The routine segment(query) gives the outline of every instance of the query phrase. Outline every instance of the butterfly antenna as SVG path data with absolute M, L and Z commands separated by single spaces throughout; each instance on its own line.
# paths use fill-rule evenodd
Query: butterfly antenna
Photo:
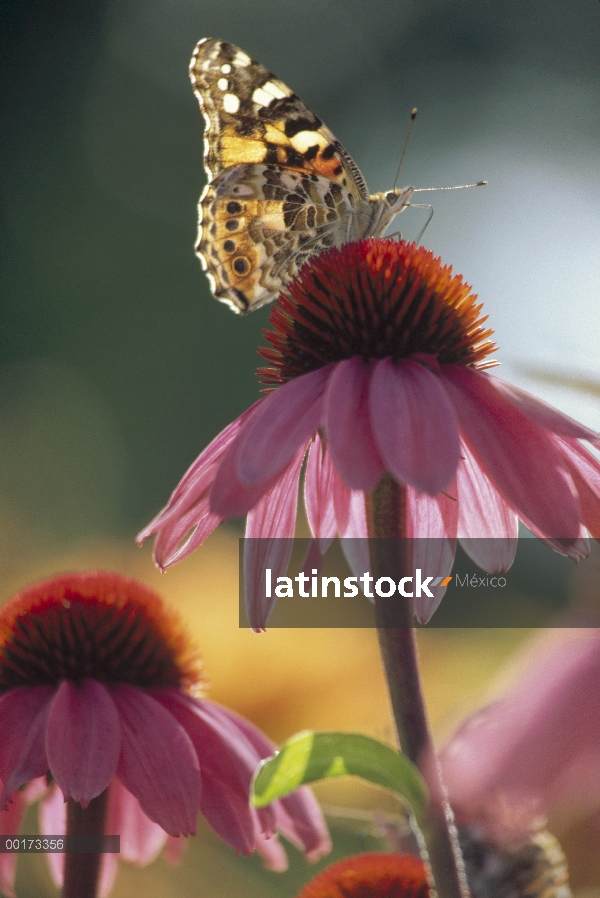
M 421 192 L 425 192 L 449 190 L 463 189 L 489 185 L 487 180 L 483 180 L 478 182 L 468 184 L 449 186 L 440 187 L 420 188 L 414 188 L 413 193 Z
M 413 189 L 412 193 L 437 191 L 463 189 L 481 186 L 485 186 L 489 183 L 484 180 L 475 183 L 445 187 L 415 188 Z M 411 208 L 416 208 L 427 209 L 429 213 L 427 219 L 416 240 L 416 243 L 419 244 L 424 233 L 432 219 L 434 212 L 433 207 L 428 204 L 416 204 L 410 203 L 407 205 Z
M 414 122 L 418 112 L 418 108 L 414 107 L 411 112 L 410 122 L 408 128 L 402 153 L 393 187 L 394 190 L 397 185 L 409 142 Z

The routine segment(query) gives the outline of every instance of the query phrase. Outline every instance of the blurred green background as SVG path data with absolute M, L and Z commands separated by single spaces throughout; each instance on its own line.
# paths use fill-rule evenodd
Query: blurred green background
M 256 351 L 269 310 L 241 319 L 212 299 L 194 252 L 197 201 L 203 185 L 202 121 L 186 72 L 194 45 L 204 35 L 232 40 L 269 67 L 321 116 L 359 163 L 372 192 L 392 186 L 412 106 L 420 110 L 400 181 L 425 188 L 488 179 L 485 189 L 430 195 L 436 211 L 423 242 L 474 285 L 496 330 L 503 375 L 600 430 L 598 307 L 600 269 L 600 4 L 594 0 L 451 1 L 443 0 L 306 0 L 302 3 L 186 0 L 4 0 L 0 5 L 1 202 L 0 409 L 0 569 L 3 596 L 38 576 L 68 567 L 103 565 L 158 582 L 147 552 L 133 549 L 133 535 L 163 504 L 186 467 L 213 436 L 258 396 Z M 157 585 L 183 609 L 198 633 L 216 698 L 229 702 L 281 739 L 305 725 L 359 727 L 392 738 L 373 634 L 347 631 L 338 648 L 336 634 L 271 633 L 262 639 L 237 632 L 236 541 L 226 534 Z M 150 872 L 124 871 L 119 894 L 228 895 L 243 889 L 245 894 L 291 896 L 310 871 L 299 862 L 291 879 L 264 874 L 255 860 L 238 862 L 209 836 L 195 844 L 180 872 L 157 864 Z M 428 695 L 436 724 L 447 720 L 476 695 L 521 635 L 514 633 L 437 633 L 424 638 Z M 407 238 L 418 235 L 425 213 L 407 210 L 398 223 Z M 43 870 L 41 882 L 22 883 L 21 896 L 53 894 Z M 584 862 L 579 860 L 582 887 L 596 883 Z M 232 874 L 231 885 L 219 878 L 222 862 Z M 206 579 L 211 558 L 219 575 Z

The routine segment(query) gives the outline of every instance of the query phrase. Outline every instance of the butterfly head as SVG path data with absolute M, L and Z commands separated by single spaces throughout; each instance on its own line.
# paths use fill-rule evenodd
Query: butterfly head
M 363 237 L 381 237 L 396 215 L 409 205 L 415 187 L 405 187 L 375 194 L 370 197 L 373 213 L 368 232 Z

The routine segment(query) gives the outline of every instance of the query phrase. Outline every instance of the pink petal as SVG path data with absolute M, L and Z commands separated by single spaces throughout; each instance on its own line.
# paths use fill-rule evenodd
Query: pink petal
M 22 791 L 24 797 L 27 804 L 33 804 L 40 800 L 48 791 L 48 784 L 46 775 L 29 781 Z
M 549 538 L 534 524 L 525 516 L 521 515 L 522 522 L 531 532 L 531 533 L 555 552 L 571 559 L 577 562 L 589 556 L 589 542 L 585 533 L 583 526 L 581 526 L 577 538 L 569 540 Z
M 265 837 L 262 833 L 258 833 L 256 843 L 256 850 L 261 855 L 268 870 L 275 872 L 285 872 L 289 867 L 287 856 L 285 850 L 276 836 Z
M 309 862 L 314 863 L 331 851 L 332 845 L 322 812 L 311 790 L 306 787 L 301 787 L 289 795 L 275 803 L 276 822 L 277 830 L 294 845 L 305 853 Z
M 443 377 L 459 417 L 462 436 L 479 464 L 499 491 L 522 519 L 528 519 L 549 538 L 560 540 L 567 546 L 576 540 L 580 530 L 579 513 L 573 487 L 566 471 L 565 461 L 554 442 L 555 438 L 529 419 L 500 393 L 489 375 L 452 365 L 443 365 Z
M 316 575 L 321 575 L 324 565 L 324 558 L 320 546 L 320 541 L 316 539 L 309 539 L 308 546 L 303 563 L 300 571 L 307 576 L 312 576 L 312 571 L 315 571 Z
M 238 458 L 241 444 L 237 441 L 226 454 L 217 472 L 210 494 L 210 502 L 209 507 L 212 513 L 219 515 L 223 518 L 233 518 L 245 516 L 278 480 L 278 474 L 254 486 L 247 486 L 240 481 L 238 473 Z
M 187 840 L 183 837 L 177 837 L 177 838 L 169 836 L 167 840 L 163 855 L 165 862 L 173 866 L 180 864 L 183 858 L 187 845 Z
M 0 799 L 0 808 L 13 793 L 28 781 L 45 774 L 48 769 L 45 740 L 47 720 L 54 689 L 48 686 L 34 687 L 17 687 L 6 692 L 0 696 L 0 731 L 2 735 L 0 742 L 0 779 L 3 783 L 3 790 Z
M 304 444 L 297 452 L 287 469 L 277 482 L 248 513 L 244 546 L 244 580 L 247 615 L 253 629 L 264 629 L 276 601 L 276 596 L 266 597 L 265 570 L 270 567 L 272 574 L 272 585 L 276 584 L 277 578 L 286 574 L 293 546 L 296 517 L 300 471 L 308 444 Z
M 442 493 L 434 497 L 418 492 L 409 487 L 407 491 L 407 509 L 409 544 L 412 560 L 412 568 L 415 573 L 417 568 L 421 569 L 423 582 L 430 576 L 434 580 L 440 577 L 444 578 L 451 574 L 456 548 L 456 533 L 458 517 L 458 503 Z M 419 596 L 416 591 L 416 583 L 413 579 L 413 603 L 416 616 L 420 623 L 427 623 L 439 605 L 446 591 L 447 586 L 427 584 L 431 597 L 424 588 Z M 455 491 L 454 487 L 450 487 L 450 494 Z
M 25 811 L 25 799 L 21 791 L 17 791 L 11 796 L 6 810 L 0 811 L 0 835 L 13 835 L 18 834 Z M 17 853 L 3 852 L 0 856 L 0 887 L 5 898 L 17 898 L 14 889 L 14 884 L 16 871 Z
M 40 832 L 44 835 L 61 835 L 66 833 L 67 825 L 67 804 L 58 785 L 54 784 L 40 804 L 39 815 Z M 61 853 L 48 853 L 45 858 L 53 881 L 57 887 L 62 888 L 63 882 L 65 854 Z
M 495 390 L 506 398 L 514 407 L 519 409 L 528 419 L 536 422 L 539 426 L 560 436 L 590 440 L 598 440 L 598 434 L 541 400 L 525 391 L 490 374 L 486 374 L 487 378 L 491 381 Z
M 347 519 L 343 525 L 338 519 L 340 540 L 343 552 L 353 573 L 357 577 L 370 570 L 370 560 L 367 519 L 364 493 L 360 490 L 349 490 L 345 488 L 348 496 Z M 336 500 L 336 511 L 339 505 Z
M 233 720 L 216 709 L 212 703 L 176 694 L 174 690 L 164 690 L 160 698 L 161 704 L 166 705 L 188 734 L 196 749 L 201 769 L 203 787 L 201 811 L 216 833 L 239 854 L 250 855 L 254 850 L 257 833 L 255 819 L 249 804 L 250 781 L 260 759 L 245 735 Z
M 562 818 L 573 802 L 600 804 L 600 790 L 597 773 L 600 762 L 600 719 L 597 696 L 600 673 L 600 638 L 598 629 L 548 630 L 536 641 L 527 666 L 521 669 L 518 680 L 504 699 L 478 713 L 459 730 L 442 754 L 444 773 L 451 797 L 464 806 L 476 807 L 495 800 L 499 792 L 504 792 L 514 804 L 536 801 L 547 811 L 554 803 L 559 804 Z
M 142 810 L 138 801 L 116 777 L 110 785 L 106 830 L 107 833 L 118 833 L 120 837 L 120 859 L 142 866 L 146 866 L 155 860 L 166 843 L 168 837 L 166 832 L 156 823 L 150 820 Z
M 387 470 L 401 483 L 411 484 L 417 491 L 435 495 L 445 489 L 454 477 L 459 457 L 459 441 L 456 415 L 440 379 L 427 368 L 412 361 L 393 362 L 389 357 L 375 363 L 369 398 L 373 431 Z
M 95 680 L 85 678 L 79 686 L 71 681 L 62 681 L 53 699 L 47 725 L 46 746 L 49 769 L 66 799 L 72 799 L 86 808 L 90 801 L 104 791 L 115 774 L 120 750 L 120 728 L 118 712 L 106 687 Z
M 218 435 L 187 471 L 172 495 L 167 505 L 159 514 L 137 537 L 138 544 L 153 533 L 157 534 L 153 555 L 157 565 L 162 570 L 187 556 L 199 546 L 218 525 L 224 516 L 213 511 L 210 505 L 210 491 L 222 461 L 228 454 L 228 450 L 242 428 L 260 409 L 258 402 Z
M 326 366 L 290 381 L 274 391 L 263 401 L 261 412 L 244 431 L 241 437 L 238 458 L 239 479 L 247 486 L 256 486 L 279 474 L 290 462 L 300 446 L 313 436 L 321 425 L 323 392 L 332 366 Z
M 171 836 L 195 834 L 200 802 L 201 785 L 198 760 L 193 746 L 186 732 L 170 713 L 163 708 L 155 699 L 138 689 L 122 684 L 114 689 L 113 696 L 119 712 L 122 732 L 121 749 L 117 773 L 123 784 L 139 801 L 144 812 Z
M 261 399 L 222 431 L 217 436 L 192 464 L 176 487 L 164 509 L 142 530 L 136 539 L 139 545 L 147 538 L 177 520 L 205 497 L 213 481 L 220 462 L 246 422 L 259 410 Z
M 119 863 L 121 857 L 117 854 L 107 853 L 102 855 L 101 859 L 98 889 L 98 898 L 106 898 L 112 890 L 115 881 Z
M 311 790 L 306 787 L 301 787 L 289 796 L 273 803 L 277 829 L 294 844 L 306 853 L 309 860 L 314 861 L 331 850 L 331 842 L 322 812 Z M 249 721 L 241 717 L 228 709 L 210 703 L 212 713 L 228 719 L 242 732 L 253 746 L 260 760 L 269 757 L 275 752 L 275 745 L 257 728 Z
M 337 531 L 337 526 L 333 496 L 335 472 L 329 453 L 325 449 L 318 433 L 309 449 L 304 480 L 304 500 L 308 521 L 313 537 L 319 540 L 319 546 L 322 553 L 326 552 Z
M 335 364 L 328 386 L 325 399 L 325 427 L 328 449 L 334 464 L 345 483 L 352 488 L 371 492 L 384 474 L 385 468 L 374 439 L 368 412 L 368 402 L 371 367 L 359 358 L 355 357 Z
M 600 540 L 600 462 L 575 440 L 561 440 L 561 447 L 566 459 L 579 496 L 583 522 L 586 528 L 595 539 Z
M 465 551 L 478 566 L 489 573 L 507 571 L 513 563 L 518 543 L 518 518 L 484 473 L 467 446 L 463 443 L 461 447 L 461 460 L 457 468 L 458 516 L 458 535 Z
M 170 522 L 159 531 L 155 541 L 153 553 L 156 564 L 162 571 L 191 554 L 195 549 L 199 547 L 221 522 L 223 518 L 210 511 L 210 497 L 205 497 L 192 509 L 185 513 L 181 517 Z M 182 541 L 187 534 L 187 539 Z

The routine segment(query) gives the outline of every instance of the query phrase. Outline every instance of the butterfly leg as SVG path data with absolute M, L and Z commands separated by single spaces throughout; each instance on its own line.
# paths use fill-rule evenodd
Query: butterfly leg
M 424 233 L 432 219 L 434 212 L 433 206 L 429 204 L 412 204 L 408 204 L 408 208 L 421 209 L 428 209 L 429 213 L 426 221 L 423 227 L 419 233 L 417 237 L 415 242 L 419 244 L 422 238 Z

